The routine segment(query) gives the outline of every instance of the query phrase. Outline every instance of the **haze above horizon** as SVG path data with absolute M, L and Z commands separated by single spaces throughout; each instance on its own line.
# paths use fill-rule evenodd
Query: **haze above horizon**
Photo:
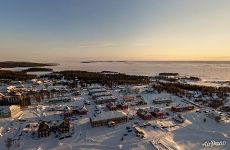
M 201 61 L 226 61 L 230 60 L 230 0 L 222 0 L 218 1 L 214 0 L 173 0 L 175 1 L 167 0 L 102 0 L 41 0 L 37 1 L 25 0 L 16 1 L 2 0 L 0 3 L 0 53 L 0 61 L 44 61 L 55 62 L 73 60 L 83 61 L 96 60 L 157 61 Z

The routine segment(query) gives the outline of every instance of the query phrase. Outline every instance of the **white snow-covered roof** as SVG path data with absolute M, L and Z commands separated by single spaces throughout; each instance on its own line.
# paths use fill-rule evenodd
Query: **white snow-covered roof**
M 153 101 L 160 102 L 168 101 L 172 101 L 172 99 L 170 98 L 156 98 L 158 99 L 154 99 Z
M 114 96 L 102 96 L 104 97 L 100 97 L 96 98 L 96 101 L 99 101 L 111 99 L 116 99 L 116 97 Z
M 88 92 L 93 93 L 97 93 L 102 92 L 106 92 L 106 89 L 102 88 L 98 89 L 93 89 Z
M 95 93 L 91 95 L 93 96 L 97 96 L 95 97 L 103 96 L 112 95 L 112 93 L 110 92 L 104 92 L 100 93 Z
M 98 121 L 111 119 L 118 118 L 126 117 L 128 115 L 126 113 L 119 111 L 110 111 L 106 112 L 103 112 L 97 115 L 96 117 L 92 116 L 91 119 L 93 121 Z
M 57 86 L 48 86 L 47 90 L 48 89 L 50 91 L 54 89 L 58 90 L 62 90 L 67 88 L 66 87 L 61 85 Z
M 102 87 L 98 85 L 94 85 L 87 88 L 90 90 L 96 89 L 100 89 Z
M 7 114 L 11 111 L 10 110 L 9 106 L 0 106 L 0 114 Z

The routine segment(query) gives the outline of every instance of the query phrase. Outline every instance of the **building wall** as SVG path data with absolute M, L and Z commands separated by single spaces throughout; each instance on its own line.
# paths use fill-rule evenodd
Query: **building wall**
M 92 121 L 90 118 L 91 125 L 92 127 L 107 126 L 108 124 L 108 122 L 112 121 L 116 123 L 116 124 L 119 123 L 128 122 L 128 118 L 126 115 L 125 117 L 117 118 L 113 118 L 105 120 L 96 121 Z
M 103 100 L 95 100 L 95 103 L 98 104 L 103 104 L 107 103 L 114 102 L 117 100 L 115 99 L 105 99 Z
M 21 110 L 20 106 L 15 105 L 11 105 L 13 106 L 10 106 L 11 113 L 11 117 L 13 117 L 17 115 Z

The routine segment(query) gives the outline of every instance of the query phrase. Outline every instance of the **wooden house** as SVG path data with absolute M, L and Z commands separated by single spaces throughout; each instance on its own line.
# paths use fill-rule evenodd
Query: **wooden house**
M 144 120 L 151 120 L 152 119 L 152 115 L 150 114 L 148 110 L 142 109 L 138 109 L 137 111 L 137 115 Z
M 172 106 L 171 109 L 173 112 L 183 112 L 193 110 L 196 108 L 192 105 L 178 105 L 176 106 Z
M 38 136 L 39 138 L 43 137 L 47 137 L 50 136 L 51 132 L 49 125 L 44 121 L 39 124 L 38 132 Z
M 107 104 L 106 107 L 111 111 L 115 111 L 119 108 L 113 103 L 111 102 Z
M 154 117 L 158 119 L 164 119 L 165 117 L 165 116 L 164 112 L 157 108 L 153 108 L 155 109 L 150 109 L 149 111 L 153 117 Z

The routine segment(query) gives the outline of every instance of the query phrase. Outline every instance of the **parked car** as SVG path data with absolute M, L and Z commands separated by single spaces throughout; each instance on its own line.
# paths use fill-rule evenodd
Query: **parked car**
M 174 115 L 173 119 L 178 122 L 181 123 L 182 123 L 186 120 L 185 119 L 181 114 L 179 114 L 175 116 Z

